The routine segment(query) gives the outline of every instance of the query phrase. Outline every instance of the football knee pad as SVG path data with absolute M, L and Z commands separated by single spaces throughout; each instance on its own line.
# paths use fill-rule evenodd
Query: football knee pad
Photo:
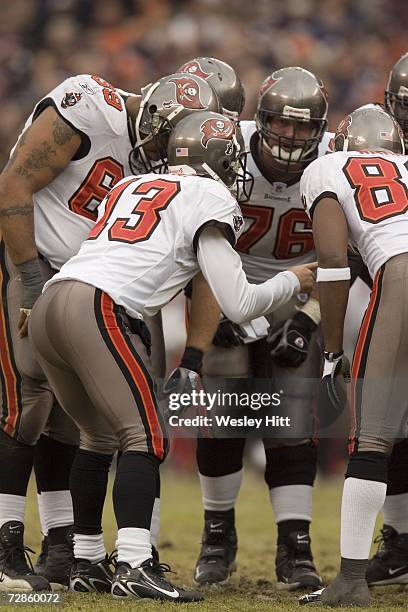
M 265 477 L 265 481 L 270 489 L 281 486 L 302 484 L 313 486 L 317 467 L 317 448 L 313 443 L 309 443 L 295 446 L 288 446 L 269 448 L 265 449 L 266 460 Z
M 26 495 L 28 483 L 33 465 L 34 459 L 34 446 L 23 444 L 0 430 L 0 493 L 5 494 L 24 496 Z
M 390 459 L 388 475 L 388 482 L 387 495 L 396 495 L 406 493 L 408 492 L 408 471 L 407 467 L 408 463 L 408 440 L 406 439 L 395 445 L 392 453 Z
M 234 473 L 240 471 L 243 466 L 243 455 L 245 444 L 245 439 L 237 438 L 213 439 L 197 438 L 197 462 L 200 474 L 210 477 L 218 477 Z
M 349 461 L 346 473 L 345 478 L 351 477 L 360 479 L 369 480 L 387 483 L 388 477 L 388 466 L 389 458 L 384 452 L 364 451 L 359 450 L 351 455 Z
M 60 491 L 69 489 L 69 478 L 71 469 L 78 447 L 73 445 L 65 444 L 50 437 L 42 434 L 35 448 L 34 461 L 34 466 L 37 483 L 38 491 Z

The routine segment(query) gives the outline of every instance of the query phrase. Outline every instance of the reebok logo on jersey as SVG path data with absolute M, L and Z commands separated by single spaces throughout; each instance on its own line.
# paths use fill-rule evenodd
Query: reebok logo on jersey
M 92 88 L 88 83 L 84 82 L 82 83 L 78 83 L 85 92 L 86 93 L 91 95 L 95 95 L 96 91 L 96 89 Z
M 76 92 L 67 92 L 64 97 L 61 103 L 61 107 L 65 109 L 69 107 L 71 107 L 78 103 L 81 99 L 82 97 L 82 93 Z

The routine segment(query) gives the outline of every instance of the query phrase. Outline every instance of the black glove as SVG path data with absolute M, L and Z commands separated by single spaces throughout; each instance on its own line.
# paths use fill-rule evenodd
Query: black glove
M 270 328 L 267 339 L 267 341 L 271 346 L 270 355 L 278 365 L 282 367 L 299 367 L 305 360 L 307 356 L 311 335 L 317 326 L 308 315 L 302 312 L 297 312 L 294 317 L 285 321 L 278 322 Z
M 162 387 L 162 397 L 168 397 L 173 394 L 179 395 L 182 394 L 190 394 L 193 390 L 198 391 L 202 388 L 200 374 L 202 365 L 203 353 L 201 350 L 191 347 L 187 347 L 183 355 L 182 359 L 178 368 L 174 369 Z M 181 406 L 176 410 L 170 410 L 166 411 L 166 415 L 174 414 L 179 415 L 187 410 L 190 406 Z
M 213 345 L 225 348 L 229 348 L 241 345 L 243 344 L 243 338 L 245 338 L 247 334 L 238 324 L 236 324 L 225 318 L 223 318 L 219 324 L 213 340 Z
M 323 376 L 319 387 L 318 404 L 318 414 L 321 427 L 327 427 L 333 423 L 343 411 L 347 404 L 347 394 L 345 384 L 350 382 L 350 364 L 348 358 L 344 355 L 343 351 L 336 353 L 332 353 L 324 352 L 324 365 Z

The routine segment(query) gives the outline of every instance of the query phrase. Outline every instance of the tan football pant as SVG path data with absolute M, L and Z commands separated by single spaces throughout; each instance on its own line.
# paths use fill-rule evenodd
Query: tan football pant
M 79 433 L 73 422 L 61 409 L 55 401 L 44 373 L 39 365 L 28 337 L 20 338 L 17 327 L 19 318 L 22 295 L 22 284 L 16 268 L 12 263 L 6 251 L 4 242 L 0 241 L 0 276 L 1 296 L 0 319 L 0 371 L 1 407 L 0 426 L 5 433 L 28 445 L 34 445 L 43 432 L 59 442 L 75 445 L 79 443 Z M 41 261 L 40 265 L 45 279 L 49 278 L 55 273 L 47 262 Z
M 361 325 L 353 359 L 352 374 L 353 398 L 352 397 L 353 415 L 350 450 L 371 451 L 390 453 L 396 439 L 407 437 L 408 397 L 408 252 L 392 258 L 380 269 L 375 278 L 370 301 Z
M 139 336 L 129 332 L 125 312 L 114 303 L 108 295 L 90 285 L 75 281 L 63 281 L 50 286 L 36 303 L 30 318 L 30 335 L 37 350 L 40 363 L 61 406 L 80 428 L 81 448 L 101 453 L 113 453 L 118 447 L 123 451 L 137 451 L 152 454 L 162 461 L 166 456 L 168 444 L 163 421 L 158 411 L 150 370 L 150 360 Z

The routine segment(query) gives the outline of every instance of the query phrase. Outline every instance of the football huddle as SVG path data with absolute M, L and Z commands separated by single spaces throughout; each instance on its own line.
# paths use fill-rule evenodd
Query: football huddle
M 116 599 L 201 602 L 205 585 L 224 585 L 236 569 L 237 539 L 234 510 L 242 482 L 246 432 L 237 429 L 222 436 L 208 416 L 194 432 L 204 518 L 202 542 L 188 588 L 173 581 L 158 542 L 160 519 L 160 470 L 172 444 L 172 420 L 204 414 L 206 406 L 170 405 L 169 398 L 213 396 L 214 411 L 221 391 L 234 397 L 280 393 L 276 432 L 268 436 L 260 429 L 265 455 L 264 475 L 277 527 L 276 589 L 299 592 L 299 604 L 369 606 L 371 586 L 408 583 L 407 445 L 408 263 L 408 53 L 391 68 L 382 103 L 373 100 L 349 113 L 332 133 L 327 130 L 330 94 L 317 74 L 296 66 L 277 69 L 260 83 L 255 120 L 240 120 L 246 93 L 236 69 L 218 58 L 196 57 L 134 94 L 121 89 L 98 76 L 83 73 L 65 79 L 35 104 L 0 176 L 1 285 L 0 332 L 0 591 L 110 593 Z M 349 455 L 342 496 L 340 550 L 336 577 L 327 585 L 313 559 L 310 531 L 320 432 L 351 412 Z M 180 293 L 185 297 L 187 341 L 177 368 L 167 372 L 161 310 Z M 351 365 L 344 351 L 345 318 L 350 289 L 357 278 L 370 287 L 371 295 L 360 329 Z M 23 539 L 28 482 L 34 472 L 43 540 L 41 554 L 33 561 Z M 101 524 L 112 460 L 116 461 L 112 498 L 117 528 L 116 551 L 106 550 Z M 250 422 L 239 400 L 226 411 L 225 422 Z M 375 522 L 383 510 L 382 548 L 370 559 Z

